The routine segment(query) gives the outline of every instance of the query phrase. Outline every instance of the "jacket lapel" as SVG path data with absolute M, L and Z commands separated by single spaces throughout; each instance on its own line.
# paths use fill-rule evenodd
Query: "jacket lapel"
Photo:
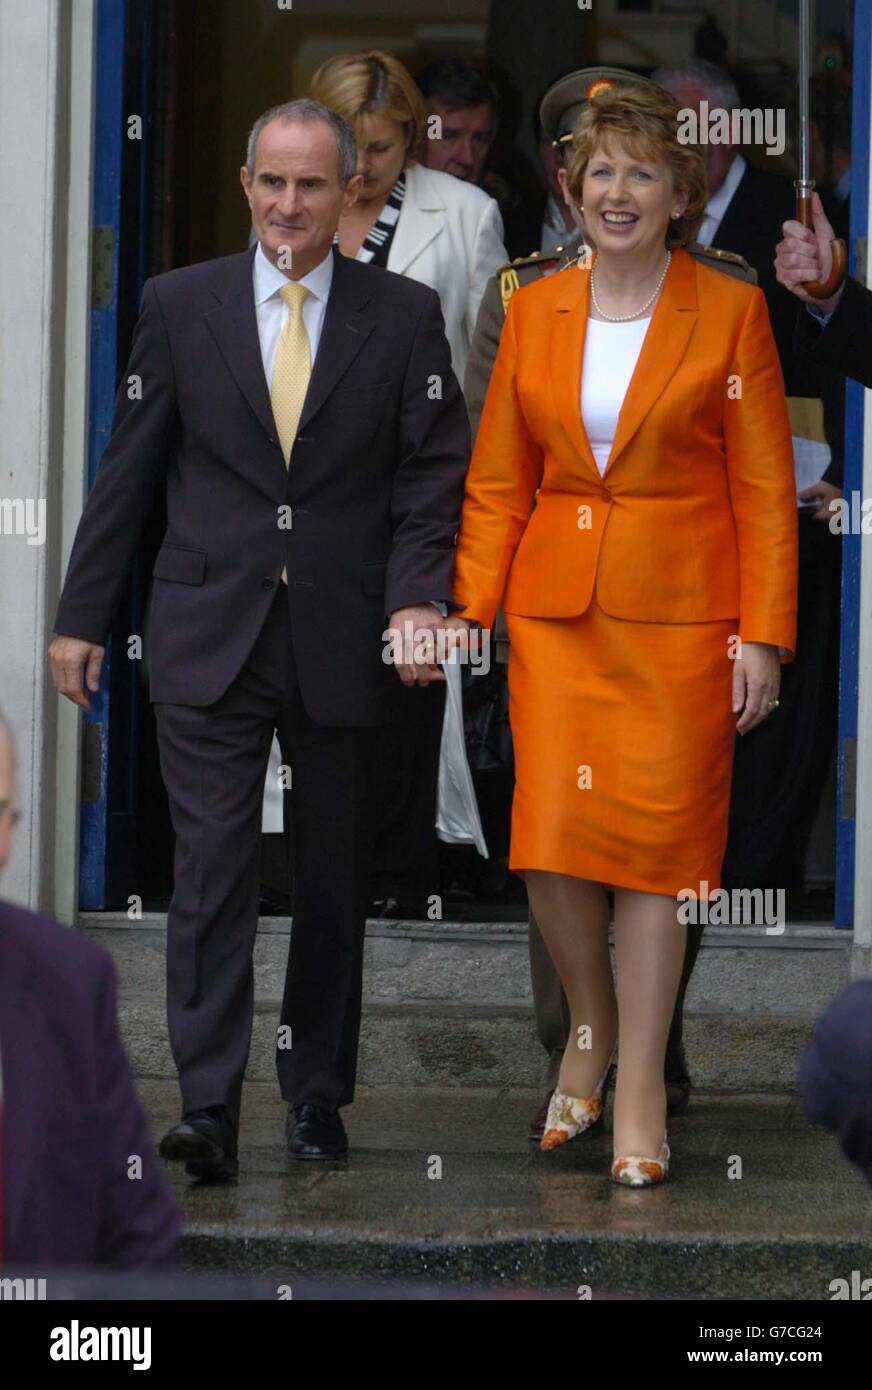
M 557 281 L 560 292 L 556 301 L 551 343 L 550 377 L 560 418 L 569 437 L 588 470 L 596 479 L 600 476 L 580 414 L 580 399 L 584 346 L 589 305 L 589 272 L 577 268 L 558 274 Z
M 276 430 L 270 396 L 263 367 L 254 301 L 253 261 L 257 245 L 235 259 L 224 286 L 212 289 L 220 305 L 207 313 L 206 320 L 230 372 L 268 437 L 275 437 Z M 367 308 L 372 297 L 351 268 L 363 269 L 343 256 L 333 247 L 334 271 L 319 344 L 299 425 L 301 430 L 326 400 L 375 327 L 375 316 Z M 282 492 L 285 486 L 286 472 L 277 453 L 276 458 L 276 484 Z
M 751 195 L 750 204 L 754 205 L 752 165 L 747 165 L 712 239 L 712 245 L 722 249 L 734 249 L 737 244 L 744 249 L 748 240 L 749 200 L 748 195 Z
M 375 316 L 371 306 L 371 295 L 367 283 L 365 266 L 345 257 L 334 247 L 334 271 L 319 344 L 299 424 L 299 431 L 303 430 L 308 422 L 326 401 L 363 346 L 375 327 Z
M 412 165 L 406 171 L 406 194 L 388 257 L 388 268 L 395 273 L 406 274 L 409 266 L 442 231 L 446 214 L 446 204 L 424 166 Z
M 673 252 L 672 261 L 650 323 L 619 415 L 616 432 L 606 470 L 607 475 L 634 436 L 681 363 L 698 317 L 695 265 L 691 257 L 681 248 Z
M 620 412 L 606 474 L 610 471 L 639 428 L 681 362 L 697 318 L 696 280 L 693 259 L 680 249 L 673 252 L 673 258 Z M 589 312 L 590 270 L 580 270 L 559 275 L 561 293 L 555 302 L 555 323 L 552 335 L 551 378 L 561 420 L 579 455 L 597 482 L 603 482 L 581 418 L 580 403 L 585 339 Z
M 224 286 L 212 289 L 220 305 L 206 314 L 206 322 L 236 383 L 269 437 L 275 435 L 275 425 L 261 354 L 254 300 L 253 263 L 257 248 L 256 244 L 247 251 L 234 259 Z

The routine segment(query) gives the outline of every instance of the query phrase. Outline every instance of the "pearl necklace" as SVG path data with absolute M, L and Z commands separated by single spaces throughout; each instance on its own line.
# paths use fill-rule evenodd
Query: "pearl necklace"
M 638 310 L 626 315 L 614 316 L 606 314 L 601 308 L 597 299 L 594 280 L 595 262 L 591 272 L 590 284 L 592 301 L 596 310 L 602 318 L 610 322 L 624 322 L 632 320 L 651 306 L 662 288 L 671 260 L 671 251 L 667 251 L 666 262 L 657 285 L 654 291 L 646 303 Z

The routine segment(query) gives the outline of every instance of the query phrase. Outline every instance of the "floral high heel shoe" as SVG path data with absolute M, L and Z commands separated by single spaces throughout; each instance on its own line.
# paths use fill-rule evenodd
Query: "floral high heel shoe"
M 621 1155 L 614 1158 L 611 1169 L 612 1180 L 618 1183 L 635 1187 L 639 1187 L 659 1184 L 668 1177 L 670 1153 L 666 1134 L 659 1154 L 656 1158 L 631 1155 Z
M 554 1149 L 575 1138 L 598 1123 L 603 1116 L 608 1088 L 614 1068 L 617 1049 L 617 1043 L 593 1095 L 585 1098 L 575 1098 L 560 1091 L 559 1087 L 555 1088 L 549 1104 L 544 1134 L 540 1142 L 540 1148 L 545 1151 Z

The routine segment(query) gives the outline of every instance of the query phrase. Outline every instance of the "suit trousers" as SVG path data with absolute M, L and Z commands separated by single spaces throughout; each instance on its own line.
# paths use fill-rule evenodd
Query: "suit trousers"
M 399 715 L 385 730 L 383 742 L 384 753 L 379 778 L 379 810 L 374 848 L 372 894 L 374 898 L 394 896 L 405 911 L 424 913 L 429 895 L 440 893 L 439 846 L 436 829 L 439 764 L 447 684 L 437 681 L 427 686 L 415 686 L 404 691 Z
M 537 1034 L 548 1055 L 545 1084 L 546 1090 L 550 1091 L 556 1086 L 563 1057 L 569 1036 L 570 1022 L 569 1008 L 558 973 L 552 961 L 532 910 L 529 914 L 529 952 L 531 979 Z M 704 928 L 703 924 L 688 924 L 685 956 L 667 1042 L 664 1071 L 668 1079 L 677 1081 L 686 1074 L 683 1050 L 683 1014 L 685 993 L 694 968 L 700 947 Z
M 801 510 L 799 517 L 799 566 L 796 659 L 781 668 L 780 706 L 760 726 L 736 741 L 728 842 L 722 870 L 722 885 L 728 889 L 757 888 L 785 891 L 789 912 L 801 904 L 806 853 L 821 794 L 836 747 L 838 721 L 841 536 L 832 534 L 827 526 Z
M 176 837 L 173 896 L 168 915 L 167 998 L 169 1038 L 181 1085 L 183 1112 L 223 1103 L 238 1123 L 243 1078 L 250 1045 L 253 1015 L 253 953 L 258 920 L 261 805 L 273 731 L 278 733 L 283 766 L 290 768 L 295 896 L 290 945 L 277 1039 L 276 1062 L 282 1096 L 293 1105 L 308 1102 L 333 1110 L 353 1100 L 361 1009 L 363 952 L 372 840 L 371 805 L 380 729 L 324 726 L 306 712 L 297 682 L 287 592 L 281 584 L 245 665 L 222 697 L 205 708 L 155 702 L 161 765 Z

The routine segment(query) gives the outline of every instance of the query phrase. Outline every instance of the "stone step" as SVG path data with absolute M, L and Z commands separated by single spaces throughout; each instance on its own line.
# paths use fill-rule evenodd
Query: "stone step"
M 367 1086 L 472 1087 L 487 1085 L 541 1086 L 547 1058 L 536 1036 L 533 1014 L 529 1006 L 456 1003 L 369 1003 L 364 1008 L 361 1033 L 358 1080 Z M 708 1089 L 782 1092 L 793 1089 L 799 1056 L 808 1038 L 813 1021 L 794 1014 L 759 1014 L 751 1024 L 745 1015 L 686 1012 L 684 1030 L 685 1047 L 694 1084 Z M 121 995 L 119 1001 L 120 1030 L 138 1076 L 166 1077 L 174 1075 L 163 1002 Z M 262 998 L 256 1002 L 247 1077 L 265 1082 L 275 1076 L 274 1053 L 280 1000 Z
M 422 1087 L 541 1086 L 546 1058 L 537 1036 L 530 994 L 525 924 L 370 924 L 367 939 L 367 971 L 358 1076 L 361 1085 Z M 685 1044 L 694 1084 L 711 1090 L 777 1092 L 793 1089 L 798 1061 L 815 1017 L 847 980 L 850 934 L 796 927 L 790 937 L 740 936 L 732 945 L 729 930 L 714 927 L 705 940 L 685 1004 Z M 174 1075 L 166 1028 L 164 997 L 165 919 L 135 925 L 106 925 L 102 914 L 82 915 L 87 936 L 113 953 L 119 975 L 121 1028 L 137 1075 L 163 1077 Z M 288 918 L 263 923 L 255 945 L 255 1011 L 248 1077 L 267 1082 L 275 1076 L 274 1049 L 288 947 Z
M 612 1104 L 608 1104 L 605 1129 L 547 1155 L 526 1139 L 526 1124 L 539 1092 L 515 1088 L 459 1089 L 362 1088 L 344 1115 L 352 1148 L 347 1162 L 318 1164 L 289 1162 L 283 1149 L 285 1109 L 274 1084 L 247 1083 L 243 1096 L 239 1184 L 232 1187 L 201 1187 L 172 1165 L 169 1172 L 187 1220 L 182 1255 L 186 1268 L 267 1277 L 291 1289 L 308 1279 L 403 1280 L 449 1291 L 455 1286 L 539 1290 L 575 1300 L 584 1295 L 703 1299 L 830 1300 L 833 1282 L 872 1272 L 872 1209 L 862 1177 L 843 1157 L 832 1135 L 807 1125 L 794 1097 L 696 1094 L 686 1114 L 669 1122 L 673 1175 L 655 1191 L 636 1191 L 611 1184 Z M 147 1080 L 139 1086 L 158 1135 L 177 1120 L 178 1094 L 173 1083 Z
M 367 929 L 364 982 L 365 998 L 377 1002 L 453 1002 L 525 1004 L 531 1002 L 526 923 L 383 923 L 371 920 Z M 788 923 L 782 936 L 769 936 L 759 927 L 707 927 L 688 994 L 687 1006 L 690 1011 L 816 1015 L 848 980 L 852 933 L 824 926 Z M 124 915 L 81 914 L 80 923 L 90 938 L 107 948 L 115 958 L 123 990 L 132 996 L 164 998 L 166 917 L 156 913 L 133 925 Z M 281 998 L 289 945 L 289 918 L 262 918 L 255 945 L 255 992 L 259 998 Z

